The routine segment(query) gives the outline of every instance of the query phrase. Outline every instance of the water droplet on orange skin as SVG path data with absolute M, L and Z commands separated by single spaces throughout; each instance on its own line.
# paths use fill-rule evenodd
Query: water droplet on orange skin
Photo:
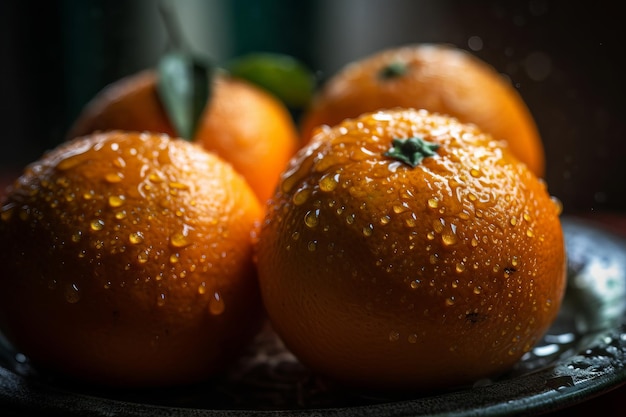
M 182 232 L 177 232 L 179 233 L 174 233 L 170 238 L 170 243 L 173 247 L 178 248 L 186 247 L 187 246 L 191 244 L 191 242 L 186 234 Z
M 304 221 L 307 227 L 312 228 L 316 227 L 318 225 L 319 219 L 320 210 L 318 209 L 314 209 L 316 210 L 309 211 L 305 214 Z
M 65 290 L 65 298 L 68 303 L 73 304 L 79 302 L 81 297 L 79 289 L 76 283 L 72 283 L 67 286 Z
M 123 179 L 123 175 L 120 173 L 109 173 L 104 176 L 105 181 L 106 181 L 113 184 L 116 183 L 120 183 Z
M 101 219 L 96 219 L 92 221 L 91 220 L 90 226 L 91 230 L 95 231 L 99 231 L 103 229 L 104 227 L 104 221 Z
M 117 195 L 113 196 L 110 196 L 108 200 L 109 206 L 113 208 L 116 208 L 121 206 L 124 204 L 125 198 L 123 195 Z
M 211 297 L 209 301 L 209 310 L 210 314 L 215 315 L 221 315 L 225 310 L 225 304 L 220 293 L 216 291 Z

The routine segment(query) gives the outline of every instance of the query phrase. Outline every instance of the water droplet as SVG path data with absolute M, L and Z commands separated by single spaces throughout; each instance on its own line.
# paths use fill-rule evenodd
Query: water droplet
M 149 255 L 148 251 L 142 251 L 138 253 L 137 258 L 138 262 L 141 264 L 142 264 L 146 263 L 149 259 Z
M 73 155 L 59 162 L 56 166 L 57 169 L 62 171 L 69 170 L 77 166 L 87 160 L 79 154 L 77 155 Z
M 179 182 L 171 182 L 168 184 L 170 189 L 177 190 L 188 190 L 189 188 L 190 187 L 186 184 Z
M 95 219 L 90 222 L 90 228 L 94 231 L 99 231 L 103 229 L 104 227 L 104 221 L 101 219 Z
M 407 211 L 406 203 L 402 203 L 401 205 L 395 205 L 391 208 L 393 209 L 394 213 L 399 214 L 403 212 Z
M 369 225 L 364 226 L 362 230 L 363 235 L 366 237 L 372 236 L 374 227 L 372 224 L 367 224 Z
M 11 219 L 13 211 L 14 211 L 14 205 L 10 204 L 6 204 L 8 205 L 3 206 L 0 215 L 0 219 L 1 217 L 2 221 L 7 221 Z
M 142 197 L 144 197 L 148 196 L 152 189 L 152 187 L 151 185 L 144 182 L 142 182 L 137 186 L 137 190 Z
M 455 270 L 457 273 L 461 273 L 465 271 L 465 265 L 462 263 L 456 263 Z
M 151 182 L 156 183 L 160 183 L 164 181 L 164 179 L 158 174 L 153 172 L 148 175 L 148 178 Z
M 166 299 L 166 295 L 163 293 L 162 293 L 157 296 L 157 298 L 156 303 L 158 307 L 163 307 L 165 304 Z
M 560 199 L 556 198 L 558 197 L 551 196 L 551 199 L 557 211 L 557 214 L 561 214 L 563 210 L 563 205 Z
M 475 288 L 474 286 L 473 292 L 474 294 L 478 295 L 482 292 L 482 288 L 480 286 L 476 286 Z
M 439 233 L 440 233 L 443 231 L 445 222 L 443 219 L 437 219 L 439 220 L 435 220 L 432 222 L 432 226 L 434 230 L 434 232 Z
M 207 283 L 203 281 L 198 287 L 197 290 L 198 294 L 201 295 L 205 294 L 207 290 L 206 284 Z
M 479 243 L 477 239 L 476 238 L 472 238 L 470 243 L 472 247 L 477 247 Z
M 300 237 L 300 233 L 298 231 L 294 231 L 291 236 L 294 241 L 297 241 Z
M 414 334 L 410 334 L 407 338 L 407 341 L 412 344 L 415 344 L 418 340 L 418 338 L 417 334 L 413 333 Z
M 123 168 L 126 166 L 126 162 L 123 158 L 119 157 L 113 161 L 113 164 L 118 168 Z
M 517 218 L 515 217 L 511 217 L 510 222 L 511 225 L 514 226 L 517 224 Z
M 60 177 L 56 179 L 55 184 L 63 188 L 67 188 L 70 184 L 70 182 L 68 178 L 64 177 Z
M 415 213 L 411 213 L 411 214 L 412 215 L 405 219 L 405 224 L 409 227 L 414 227 L 417 225 L 417 221 Z
M 457 241 L 457 237 L 455 233 L 451 230 L 448 230 L 442 234 L 442 241 L 444 245 L 449 246 L 454 245 Z
M 80 299 L 80 292 L 78 287 L 76 283 L 72 283 L 67 286 L 65 290 L 65 298 L 67 302 L 73 304 L 77 303 Z
M 110 183 L 118 183 L 122 181 L 123 179 L 123 174 L 119 173 L 109 173 L 104 176 L 105 180 Z
M 428 200 L 428 206 L 431 208 L 436 208 L 439 206 L 439 202 L 437 198 L 433 197 Z
M 478 169 L 477 168 L 474 168 L 470 169 L 470 175 L 475 178 L 482 176 L 482 172 Z
M 455 299 L 454 297 L 450 297 L 445 300 L 445 305 L 447 306 L 451 306 L 455 304 Z
M 325 175 L 321 178 L 319 182 L 319 186 L 321 191 L 328 192 L 332 191 L 337 187 L 339 180 L 339 174 L 334 174 L 336 175 Z
M 391 219 L 391 217 L 387 215 L 383 215 L 385 216 L 380 217 L 379 222 L 381 225 L 385 225 L 389 223 Z
M 82 237 L 82 233 L 79 229 L 79 231 L 74 232 L 71 237 L 72 242 L 74 242 L 76 243 L 80 241 Z
M 388 336 L 390 342 L 396 342 L 399 340 L 400 336 L 399 332 L 394 330 L 391 330 Z
M 140 231 L 136 231 L 138 232 L 133 232 L 129 234 L 129 242 L 132 244 L 138 244 L 143 242 L 144 240 L 144 236 L 142 232 Z
M 414 279 L 416 280 L 411 281 L 410 286 L 412 289 L 416 289 L 420 287 L 421 283 L 422 282 L 418 279 Z
M 535 236 L 534 233 L 534 231 L 530 228 L 528 228 L 526 232 L 526 235 L 531 238 Z
M 320 210 L 316 209 L 311 211 L 307 211 L 307 212 L 304 217 L 304 221 L 307 227 L 312 228 L 316 227 L 318 224 L 319 220 L 319 216 Z
M 225 304 L 222 298 L 220 293 L 216 291 L 212 296 L 209 301 L 209 312 L 213 315 L 219 315 L 223 313 L 225 309 Z
M 191 242 L 188 237 L 187 232 L 185 229 L 183 232 L 179 232 L 175 233 L 170 236 L 170 243 L 173 247 L 178 248 L 186 247 L 187 246 L 191 244 Z
M 296 190 L 294 194 L 293 195 L 292 200 L 295 205 L 301 205 L 305 203 L 308 199 L 312 191 L 308 188 L 299 188 L 301 189 Z
M 317 246 L 317 241 L 312 240 L 314 241 L 308 241 L 307 247 L 309 251 L 314 252 L 316 250 Z
M 125 210 L 120 210 L 115 213 L 115 218 L 119 220 L 126 218 L 127 214 Z
M 115 208 L 119 207 L 124 204 L 125 198 L 123 195 L 118 195 L 120 196 L 110 196 L 108 200 L 109 206 Z
M 523 215 L 523 219 L 528 222 L 529 222 L 533 219 L 532 218 L 526 211 Z

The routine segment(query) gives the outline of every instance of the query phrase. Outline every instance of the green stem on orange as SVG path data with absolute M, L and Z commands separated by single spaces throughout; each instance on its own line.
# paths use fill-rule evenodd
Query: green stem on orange
M 385 155 L 414 167 L 421 163 L 424 158 L 434 156 L 440 145 L 433 143 L 424 141 L 422 138 L 416 137 L 405 138 L 407 139 L 394 138 L 392 142 L 392 147 L 383 154 Z
M 390 63 L 384 67 L 379 71 L 378 75 L 380 79 L 386 80 L 402 76 L 407 72 L 408 68 L 406 64 L 398 61 L 395 61 Z

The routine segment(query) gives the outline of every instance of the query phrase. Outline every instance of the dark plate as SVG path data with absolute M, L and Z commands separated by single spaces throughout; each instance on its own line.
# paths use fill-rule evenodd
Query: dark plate
M 626 242 L 612 233 L 576 218 L 563 218 L 568 256 L 568 288 L 559 317 L 542 341 L 507 374 L 496 380 L 477 381 L 474 385 L 444 392 L 401 394 L 358 392 L 342 389 L 316 377 L 303 368 L 283 347 L 268 327 L 259 338 L 246 357 L 227 375 L 202 384 L 172 389 L 141 391 L 117 391 L 81 386 L 36 372 L 21 355 L 15 353 L 4 343 L 0 343 L 0 408 L 3 416 L 14 414 L 55 414 L 69 416 L 142 416 L 165 415 L 174 417 L 193 416 L 312 416 L 316 415 L 341 416 L 502 416 L 538 414 L 567 407 L 598 395 L 626 382 Z

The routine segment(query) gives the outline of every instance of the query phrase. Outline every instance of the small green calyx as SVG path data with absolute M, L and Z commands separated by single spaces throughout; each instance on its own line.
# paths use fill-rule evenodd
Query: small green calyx
M 418 137 L 405 138 L 407 139 L 394 138 L 392 142 L 392 146 L 384 155 L 402 162 L 414 167 L 421 163 L 424 158 L 434 156 L 439 146 L 438 144 L 427 142 Z
M 402 62 L 396 61 L 392 62 L 380 70 L 379 74 L 379 78 L 383 80 L 393 79 L 399 77 L 403 75 L 407 72 L 408 68 L 406 64 Z

